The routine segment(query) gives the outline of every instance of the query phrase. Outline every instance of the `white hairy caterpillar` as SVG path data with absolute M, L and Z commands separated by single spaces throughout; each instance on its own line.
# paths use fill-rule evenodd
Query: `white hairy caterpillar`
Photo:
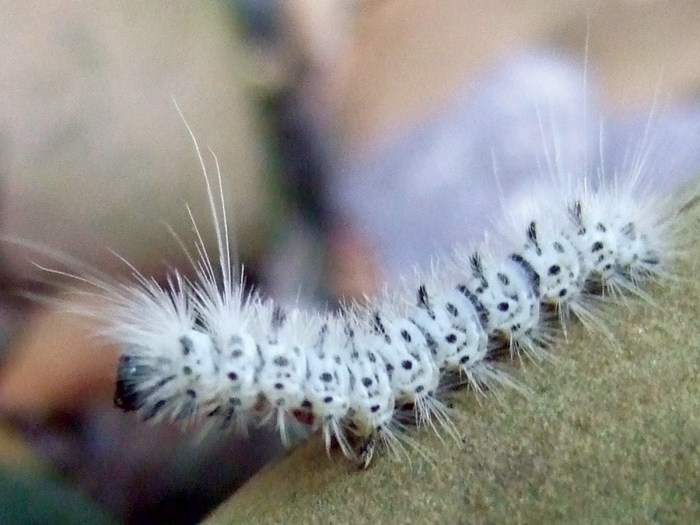
M 504 348 L 514 355 L 544 360 L 560 332 L 564 334 L 570 313 L 596 328 L 602 325 L 595 311 L 600 297 L 618 297 L 624 292 L 643 295 L 642 282 L 667 275 L 669 262 L 668 229 L 672 215 L 665 213 L 661 201 L 644 190 L 639 169 L 627 180 L 600 181 L 584 177 L 562 188 L 557 206 L 512 220 L 511 235 L 441 262 L 430 275 L 418 276 L 419 284 L 406 292 L 383 296 L 364 305 L 349 305 L 340 314 L 284 310 L 253 292 L 246 294 L 231 261 L 225 210 L 219 177 L 219 204 L 206 180 L 219 253 L 215 264 L 199 239 L 193 281 L 174 271 L 166 290 L 138 273 L 135 284 L 99 283 L 110 305 L 100 316 L 107 322 L 106 335 L 122 347 L 115 397 L 117 407 L 138 413 L 146 420 L 204 421 L 206 427 L 244 427 L 274 418 L 284 440 L 289 416 L 309 420 L 322 431 L 327 448 L 335 440 L 344 454 L 365 467 L 370 464 L 377 441 L 396 454 L 408 443 L 403 421 L 409 408 L 416 425 L 456 433 L 440 394 L 442 384 L 457 375 L 477 390 L 512 382 L 496 363 Z M 190 131 L 205 175 L 206 169 L 197 143 Z

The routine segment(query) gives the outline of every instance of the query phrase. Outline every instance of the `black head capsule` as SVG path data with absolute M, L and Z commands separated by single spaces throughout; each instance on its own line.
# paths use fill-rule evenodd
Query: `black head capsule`
M 145 397 L 139 388 L 139 381 L 138 376 L 141 375 L 143 365 L 139 365 L 133 357 L 129 355 L 122 355 L 119 359 L 119 364 L 117 367 L 117 381 L 114 393 L 114 406 L 127 412 L 137 410 L 143 406 Z
M 152 367 L 141 363 L 140 364 L 138 359 L 128 354 L 120 356 L 117 372 L 117 377 L 115 391 L 113 399 L 114 406 L 125 411 L 136 411 L 143 407 L 147 399 L 167 384 L 175 379 L 176 375 L 169 375 L 146 389 L 141 389 L 140 385 L 146 380 L 151 378 L 158 371 Z
M 114 406 L 125 411 L 134 411 L 139 409 L 143 404 L 143 399 L 137 387 L 134 378 L 136 366 L 132 357 L 128 355 L 122 355 L 119 360 L 117 371 L 116 387 L 113 399 Z

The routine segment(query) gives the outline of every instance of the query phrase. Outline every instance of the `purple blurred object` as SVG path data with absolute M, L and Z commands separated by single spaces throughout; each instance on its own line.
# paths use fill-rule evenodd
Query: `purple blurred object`
M 646 168 L 656 173 L 660 185 L 677 186 L 700 171 L 700 152 L 697 147 L 700 130 L 700 104 L 622 116 L 604 113 L 594 79 L 586 78 L 582 62 L 553 51 L 524 52 L 496 66 L 430 119 L 380 142 L 390 146 L 378 148 L 360 158 L 345 158 L 329 176 L 328 191 L 334 211 L 369 240 L 382 267 L 385 283 L 417 266 L 425 268 L 436 254 L 448 253 L 454 246 L 478 241 L 500 221 L 501 203 L 515 203 L 528 196 L 533 185 L 549 179 L 549 169 L 566 170 L 574 174 L 602 169 L 606 177 L 630 165 L 630 156 L 640 144 L 646 153 Z

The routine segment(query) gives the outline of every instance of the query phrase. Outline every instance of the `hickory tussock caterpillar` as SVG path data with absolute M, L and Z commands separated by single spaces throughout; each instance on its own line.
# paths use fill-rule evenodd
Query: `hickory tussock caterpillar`
M 440 396 L 441 385 L 456 375 L 477 390 L 513 383 L 498 366 L 497 359 L 504 349 L 513 355 L 543 360 L 572 314 L 593 328 L 603 327 L 596 313 L 598 297 L 619 297 L 624 291 L 643 296 L 642 283 L 665 275 L 668 267 L 667 230 L 671 217 L 641 183 L 641 164 L 627 181 L 615 176 L 612 182 L 586 175 L 559 189 L 560 198 L 553 207 L 531 209 L 520 215 L 514 213 L 506 236 L 441 261 L 430 275 L 419 274 L 417 286 L 373 299 L 365 305 L 353 304 L 336 313 L 284 309 L 254 292 L 246 293 L 232 265 L 220 172 L 216 197 L 198 144 L 188 125 L 204 174 L 219 253 L 212 259 L 191 216 L 198 238 L 195 256 L 190 257 L 196 275 L 190 281 L 174 270 L 166 289 L 134 270 L 135 283 L 95 282 L 110 304 L 99 316 L 106 322 L 105 334 L 122 347 L 114 404 L 147 420 L 203 421 L 207 428 L 239 428 L 273 418 L 284 440 L 291 417 L 307 420 L 322 432 L 327 448 L 336 441 L 344 454 L 365 468 L 370 464 L 377 442 L 397 455 L 410 443 L 404 429 L 407 410 L 417 425 L 456 434 L 450 415 Z

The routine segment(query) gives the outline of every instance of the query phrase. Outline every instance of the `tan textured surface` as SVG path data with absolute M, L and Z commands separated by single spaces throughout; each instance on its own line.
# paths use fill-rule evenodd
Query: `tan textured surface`
M 209 517 L 208 524 L 271 523 L 414 523 L 418 524 L 487 523 L 688 523 L 700 521 L 700 330 L 700 283 L 697 278 L 700 271 L 700 205 L 696 204 L 684 216 L 679 226 L 692 248 L 678 265 L 679 281 L 649 287 L 657 306 L 642 304 L 616 308 L 608 320 L 620 344 L 617 352 L 606 348 L 602 340 L 576 326 L 570 332 L 572 342 L 556 348 L 557 363 L 536 367 L 530 365 L 515 374 L 535 392 L 529 401 L 512 392 L 504 392 L 502 404 L 492 396 L 479 400 L 467 391 L 456 394 L 457 422 L 464 441 L 443 443 L 425 431 L 418 434 L 418 444 L 431 451 L 432 465 L 413 453 L 412 464 L 393 462 L 381 455 L 369 471 L 358 471 L 336 453 L 328 460 L 319 439 L 311 440 L 263 471 Z

